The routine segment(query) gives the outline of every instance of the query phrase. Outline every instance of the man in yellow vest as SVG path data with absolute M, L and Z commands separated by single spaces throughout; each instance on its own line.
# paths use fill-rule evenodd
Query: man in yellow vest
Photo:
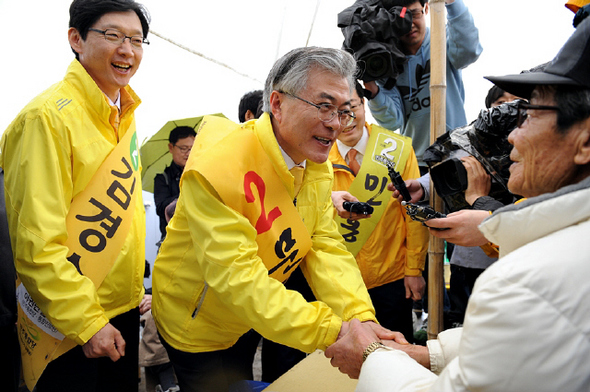
M 338 227 L 348 248 L 355 256 L 376 311 L 376 315 L 381 325 L 391 330 L 402 332 L 408 341 L 413 341 L 412 300 L 420 300 L 424 292 L 425 281 L 422 276 L 428 244 L 428 230 L 419 222 L 413 221 L 406 216 L 404 208 L 385 187 L 390 180 L 386 163 L 378 158 L 384 157 L 395 164 L 397 170 L 405 180 L 419 177 L 419 168 L 410 139 L 378 126 L 365 123 L 365 110 L 362 86 L 356 81 L 351 103 L 356 118 L 340 135 L 331 150 L 329 157 L 334 169 L 333 201 L 336 207 Z M 374 207 L 373 213 L 364 219 L 351 219 L 350 213 L 342 209 L 343 200 L 359 200 L 368 203 Z
M 140 101 L 128 84 L 140 65 L 149 28 L 149 15 L 144 7 L 133 0 L 74 0 L 71 5 L 68 39 L 75 56 L 63 80 L 33 99 L 9 126 L 2 137 L 0 165 L 5 169 L 5 192 L 10 235 L 18 277 L 17 294 L 19 308 L 18 329 L 25 380 L 29 389 L 36 385 L 36 391 L 137 391 L 137 357 L 139 326 L 138 306 L 143 295 L 145 231 L 145 214 L 142 203 L 140 169 L 134 112 Z
M 381 336 L 393 336 L 403 340 L 401 334 L 388 331 L 376 324 L 374 309 L 353 256 L 347 250 L 333 218 L 331 195 L 333 172 L 327 160 L 331 148 L 341 130 L 355 117 L 349 108 L 356 64 L 352 56 L 342 50 L 309 47 L 292 50 L 276 62 L 267 78 L 264 95 L 264 113 L 258 120 L 239 125 L 220 117 L 204 117 L 181 180 L 179 201 L 154 266 L 152 311 L 163 343 L 173 364 L 182 391 L 227 391 L 228 386 L 243 379 L 252 379 L 252 353 L 239 339 L 251 329 L 271 340 L 310 353 L 317 349 L 326 349 L 348 330 L 349 321 L 357 318 L 363 328 L 374 330 Z M 318 300 L 309 304 L 299 293 L 285 288 L 284 283 L 296 268 L 300 268 Z

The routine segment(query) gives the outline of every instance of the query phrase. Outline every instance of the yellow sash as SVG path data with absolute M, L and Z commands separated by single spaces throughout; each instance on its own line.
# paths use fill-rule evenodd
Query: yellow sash
M 372 125 L 367 147 L 360 170 L 348 190 L 353 195 L 361 201 L 365 201 L 375 208 L 371 218 L 354 221 L 337 216 L 336 220 L 340 231 L 344 238 L 347 248 L 355 257 L 372 233 L 382 216 L 391 198 L 391 192 L 387 191 L 386 186 L 390 180 L 388 174 L 388 169 L 379 157 L 383 156 L 395 163 L 396 171 L 403 171 L 410 153 L 411 139 L 400 135 L 379 126 Z
M 284 283 L 311 248 L 311 237 L 300 216 L 287 189 L 274 168 L 273 164 L 252 130 L 253 126 L 271 126 L 263 120 L 248 123 L 242 127 L 224 118 L 207 116 L 203 121 L 193 151 L 185 168 L 185 173 L 191 170 L 198 171 L 211 183 L 225 204 L 246 217 L 257 231 L 258 255 L 268 270 L 270 276 Z M 232 158 L 228 160 L 227 151 L 232 151 Z
M 80 273 L 91 280 L 98 288 L 112 267 L 126 240 L 133 217 L 137 198 L 141 197 L 141 186 L 139 174 L 139 151 L 135 132 L 128 132 L 101 165 L 85 189 L 73 199 L 66 220 L 68 239 L 65 244 L 69 250 L 68 260 L 75 265 Z M 50 322 L 37 306 L 23 285 L 19 283 L 17 288 L 18 308 L 18 333 L 20 343 L 24 380 L 31 391 L 48 363 L 77 345 L 74 341 L 63 336 Z

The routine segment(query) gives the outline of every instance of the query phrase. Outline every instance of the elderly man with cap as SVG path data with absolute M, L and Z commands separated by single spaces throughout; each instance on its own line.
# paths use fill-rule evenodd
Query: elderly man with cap
M 332 364 L 349 373 L 354 373 L 350 362 L 339 358 L 350 358 L 356 347 L 357 356 L 366 358 L 362 366 L 357 391 L 431 390 L 454 391 L 587 391 L 590 384 L 590 365 L 586 359 L 590 350 L 590 303 L 587 299 L 590 295 L 590 244 L 587 240 L 590 230 L 590 87 L 590 19 L 583 21 L 555 58 L 543 71 L 487 78 L 502 89 L 531 101 L 521 105 L 519 125 L 509 136 L 512 146 L 509 190 L 529 198 L 518 204 L 499 209 L 478 227 L 488 239 L 500 245 L 500 259 L 480 276 L 469 302 L 464 327 L 446 331 L 423 347 L 382 342 L 357 329 L 355 322 L 345 337 L 329 348 L 326 354 L 334 357 Z

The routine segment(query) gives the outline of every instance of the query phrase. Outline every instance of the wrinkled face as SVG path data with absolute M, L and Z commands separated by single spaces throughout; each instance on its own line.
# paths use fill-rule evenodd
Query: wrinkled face
M 184 138 L 178 139 L 174 145 L 170 143 L 168 145 L 170 153 L 172 154 L 173 160 L 179 166 L 184 168 L 189 157 L 195 138 L 194 136 L 189 136 Z
M 507 102 L 511 102 L 517 99 L 519 99 L 520 98 L 516 96 L 507 92 L 504 92 L 502 96 L 500 97 L 490 105 L 491 108 L 495 107 Z
M 341 133 L 338 138 L 341 142 L 350 147 L 354 147 L 362 137 L 365 124 L 365 110 L 364 103 L 358 95 L 355 88 L 352 94 L 351 105 L 351 109 L 354 113 L 356 117 L 353 121 L 351 125 L 344 129 Z
M 411 28 L 410 32 L 399 38 L 403 48 L 404 53 L 412 55 L 416 53 L 424 40 L 426 33 L 426 18 L 428 14 L 429 6 L 427 2 L 423 8 L 418 0 L 407 7 L 410 12 L 419 16 L 413 18 L 412 28 Z M 424 14 L 416 14 L 416 12 L 424 9 Z
M 576 152 L 576 138 L 579 132 L 569 131 L 564 135 L 556 131 L 557 112 L 553 110 L 527 110 L 528 116 L 520 128 L 516 128 L 509 136 L 508 140 L 514 146 L 509 158 L 514 162 L 510 167 L 510 173 L 508 188 L 512 193 L 526 197 L 531 197 L 555 191 L 560 188 L 571 183 L 576 170 L 576 164 L 573 159 Z M 556 105 L 552 97 L 541 98 L 536 88 L 531 97 L 530 103 L 536 105 Z
M 79 54 L 80 62 L 99 87 L 111 100 L 115 101 L 120 89 L 128 85 L 131 78 L 137 70 L 141 62 L 143 54 L 143 48 L 136 49 L 132 46 L 129 39 L 125 39 L 124 43 L 116 44 L 106 40 L 103 34 L 93 31 L 88 31 L 86 40 L 82 40 L 77 29 L 71 28 L 68 32 L 71 47 Z M 115 12 L 104 14 L 91 28 L 100 30 L 115 29 L 128 36 L 143 36 L 141 21 L 134 11 L 128 12 Z
M 322 122 L 318 117 L 318 109 L 307 103 L 283 93 L 274 90 L 270 98 L 271 111 L 273 115 L 273 129 L 278 142 L 285 152 L 298 164 L 307 159 L 313 162 L 322 163 L 326 161 L 331 148 L 341 131 L 340 119 L 337 114 L 330 122 Z M 296 94 L 300 97 L 318 105 L 325 103 L 334 105 L 340 110 L 350 110 L 350 91 L 348 80 L 325 70 L 311 69 L 308 78 L 307 87 Z

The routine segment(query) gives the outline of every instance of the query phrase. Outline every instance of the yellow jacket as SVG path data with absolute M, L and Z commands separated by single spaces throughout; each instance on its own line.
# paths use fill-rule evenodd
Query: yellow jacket
M 114 125 L 118 109 L 110 106 L 106 97 L 78 61 L 73 60 L 64 79 L 38 96 L 25 107 L 5 132 L 0 143 L 2 152 L 0 163 L 5 171 L 5 193 L 11 241 L 17 273 L 26 288 L 39 307 L 57 329 L 67 337 L 83 345 L 113 317 L 138 306 L 143 294 L 143 278 L 145 263 L 145 215 L 139 183 L 135 193 L 137 199 L 131 228 L 117 260 L 99 288 L 95 287 L 91 280 L 79 274 L 75 266 L 66 259 L 68 250 L 64 244 L 67 237 L 66 220 L 72 199 L 85 188 L 98 168 L 126 132 L 135 132 L 134 111 L 141 101 L 129 87 L 121 91 L 122 113 L 118 127 Z
M 196 152 L 203 160 L 209 151 L 223 149 L 222 159 L 240 162 L 239 156 L 249 155 L 242 146 L 232 145 L 230 136 L 218 144 L 200 145 L 198 140 L 209 133 L 219 134 L 222 130 L 206 126 L 201 129 L 190 157 L 181 180 L 181 191 L 175 214 L 167 228 L 167 235 L 154 265 L 152 310 L 159 331 L 166 341 L 175 348 L 187 352 L 203 352 L 225 349 L 233 345 L 239 337 L 252 328 L 271 340 L 308 352 L 325 348 L 336 340 L 343 319 L 375 320 L 372 304 L 353 257 L 346 249 L 334 223 L 331 200 L 332 172 L 329 163 L 318 164 L 308 161 L 302 186 L 297 198 L 297 209 L 311 237 L 312 247 L 300 265 L 315 295 L 320 301 L 309 303 L 297 292 L 286 289 L 282 283 L 269 276 L 269 271 L 258 255 L 257 232 L 251 223 L 242 213 L 227 206 L 203 174 L 190 166 Z M 273 132 L 269 116 L 265 114 L 259 120 L 246 123 L 243 130 L 236 123 L 231 126 L 232 130 L 251 133 L 251 137 L 257 139 L 284 185 L 292 195 L 293 177 L 288 170 Z
M 377 287 L 403 278 L 407 276 L 421 276 L 424 267 L 429 238 L 427 228 L 406 216 L 405 210 L 396 199 L 391 198 L 386 209 L 374 230 L 356 257 L 357 261 L 367 288 Z M 345 169 L 336 167 L 334 169 L 334 180 L 333 191 L 339 191 L 348 190 L 355 177 L 352 173 Z M 409 145 L 412 150 L 405 166 L 400 173 L 404 180 L 419 178 L 419 169 L 413 148 Z M 345 160 L 340 154 L 336 143 L 330 151 L 329 160 L 334 165 L 341 165 L 347 167 Z M 373 125 L 366 124 L 369 134 Z

